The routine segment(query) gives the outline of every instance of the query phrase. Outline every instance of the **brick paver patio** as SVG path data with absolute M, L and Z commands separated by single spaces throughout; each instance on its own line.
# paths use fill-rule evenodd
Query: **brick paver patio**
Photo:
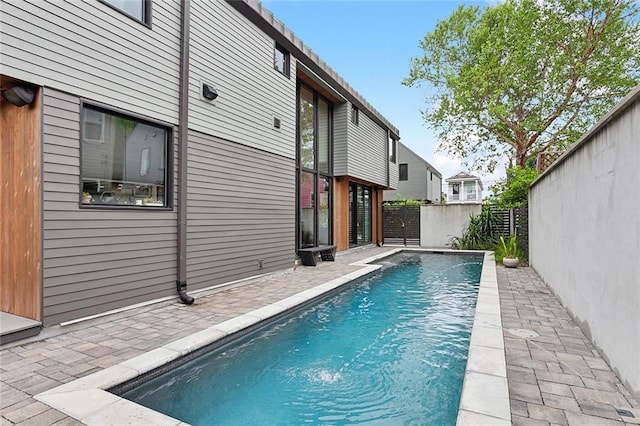
M 359 269 L 349 263 L 385 252 L 389 248 L 368 247 L 339 253 L 335 262 L 322 262 L 316 267 L 301 267 L 278 272 L 227 287 L 196 294 L 196 304 L 191 306 L 170 302 L 140 308 L 72 325 L 45 329 L 37 339 L 3 346 L 0 351 L 0 425 L 76 425 L 80 423 L 34 399 L 33 395 L 114 365 L 187 335 Z M 631 396 L 532 269 L 522 268 L 510 270 L 498 266 L 498 273 L 513 424 L 529 425 L 561 424 L 575 425 L 640 424 L 640 405 Z
M 497 266 L 507 370 L 513 425 L 604 425 L 640 424 L 640 405 L 629 393 L 549 289 L 532 268 L 508 269 Z

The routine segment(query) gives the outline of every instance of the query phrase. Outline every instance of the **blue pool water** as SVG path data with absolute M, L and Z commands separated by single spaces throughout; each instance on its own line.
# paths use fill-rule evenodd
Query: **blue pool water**
M 201 357 L 187 363 L 124 394 L 125 398 L 194 425 L 247 425 L 340 424 L 414 424 L 455 425 L 482 267 L 482 256 L 402 253 L 391 260 L 399 265 L 387 267 L 380 273 L 352 285 L 315 305 L 287 316 Z

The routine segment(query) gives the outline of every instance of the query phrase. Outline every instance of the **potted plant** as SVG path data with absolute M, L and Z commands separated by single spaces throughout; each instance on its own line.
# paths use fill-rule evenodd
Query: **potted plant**
M 82 203 L 85 204 L 90 204 L 92 200 L 92 197 L 90 193 L 85 191 L 83 191 L 82 194 Z
M 517 240 L 515 235 L 510 237 L 506 243 L 503 236 L 500 236 L 500 239 L 504 256 L 503 257 L 502 262 L 505 267 L 513 268 L 517 267 L 519 263 L 518 252 L 518 247 Z

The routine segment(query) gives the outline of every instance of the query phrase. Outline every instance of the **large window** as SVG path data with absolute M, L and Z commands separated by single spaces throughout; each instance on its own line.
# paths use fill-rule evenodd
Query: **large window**
M 288 77 L 290 76 L 290 53 L 279 44 L 276 42 L 274 50 L 274 68 L 278 71 L 284 75 Z
M 122 12 L 128 16 L 147 25 L 151 26 L 151 0 L 102 0 L 103 2 L 116 9 Z
M 82 189 L 81 202 L 83 206 L 113 206 L 170 207 L 169 196 L 167 189 L 170 132 L 167 128 L 131 117 L 92 107 L 84 106 L 82 117 L 81 174 Z
M 314 91 L 300 84 L 298 98 L 298 159 L 297 163 L 298 175 L 298 248 L 304 248 L 331 244 L 332 240 L 331 211 L 332 187 L 331 148 L 331 134 L 332 107 L 329 102 Z
M 399 164 L 399 180 L 402 181 L 407 181 L 408 179 L 408 164 L 404 163 L 403 164 Z

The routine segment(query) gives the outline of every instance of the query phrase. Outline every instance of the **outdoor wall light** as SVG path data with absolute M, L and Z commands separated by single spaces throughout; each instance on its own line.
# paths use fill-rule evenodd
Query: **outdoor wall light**
M 11 88 L 1 92 L 4 99 L 10 103 L 19 107 L 29 104 L 34 100 L 35 95 L 35 91 L 33 88 L 26 86 L 15 86 Z
M 218 94 L 214 87 L 208 84 L 204 83 L 202 85 L 202 95 L 205 99 L 209 100 L 213 100 L 217 98 Z

